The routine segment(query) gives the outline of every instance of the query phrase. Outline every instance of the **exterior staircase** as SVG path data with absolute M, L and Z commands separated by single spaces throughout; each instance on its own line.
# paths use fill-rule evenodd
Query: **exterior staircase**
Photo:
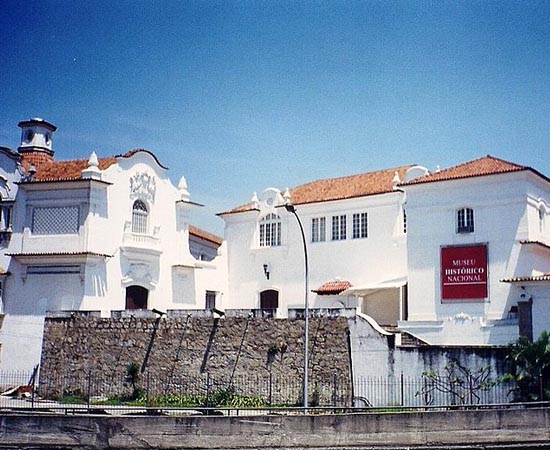
M 399 347 L 405 347 L 409 348 L 414 347 L 422 347 L 429 346 L 429 344 L 422 340 L 406 332 L 400 331 L 396 325 L 383 325 L 382 327 L 387 331 L 394 334 L 401 334 L 401 343 Z

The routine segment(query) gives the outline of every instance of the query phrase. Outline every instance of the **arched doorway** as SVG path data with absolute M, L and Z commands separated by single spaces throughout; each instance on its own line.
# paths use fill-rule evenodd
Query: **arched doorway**
M 272 290 L 265 290 L 260 293 L 260 306 L 262 313 L 263 317 L 275 317 L 278 306 L 278 291 L 270 289 Z
M 126 302 L 125 309 L 128 310 L 143 309 L 147 309 L 148 291 L 147 289 L 137 285 L 133 285 L 126 288 Z

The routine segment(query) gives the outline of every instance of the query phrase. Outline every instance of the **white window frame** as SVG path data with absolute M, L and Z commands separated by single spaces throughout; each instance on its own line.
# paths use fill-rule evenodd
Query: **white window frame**
M 312 235 L 311 240 L 313 242 L 326 242 L 326 217 L 318 217 L 316 218 L 312 218 L 311 227 L 311 231 Z
M 132 214 L 131 229 L 132 233 L 144 235 L 148 234 L 148 226 L 149 209 L 147 203 L 140 199 L 136 199 L 132 205 Z
M 276 247 L 281 246 L 281 220 L 279 216 L 273 213 L 269 213 L 260 220 L 259 225 L 259 247 Z
M 352 217 L 352 238 L 357 239 L 368 238 L 368 212 L 362 212 L 360 213 L 354 213 Z
M 205 293 L 205 308 L 206 310 L 210 310 L 214 308 L 216 308 L 217 298 L 217 292 L 208 290 Z
M 333 215 L 332 218 L 332 240 L 335 241 L 341 240 L 345 240 L 347 235 L 347 215 Z
M 475 220 L 474 211 L 472 208 L 464 207 L 456 210 L 456 234 L 464 234 L 473 233 L 475 230 Z

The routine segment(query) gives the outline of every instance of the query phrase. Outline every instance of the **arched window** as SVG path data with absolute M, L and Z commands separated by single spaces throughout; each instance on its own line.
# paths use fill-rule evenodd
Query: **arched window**
M 136 200 L 133 205 L 132 212 L 132 232 L 139 234 L 147 234 L 148 228 L 148 212 L 147 205 L 141 200 Z
M 261 219 L 260 223 L 259 236 L 259 243 L 260 247 L 281 246 L 281 221 L 279 216 L 271 213 Z
M 473 209 L 469 208 L 462 208 L 457 210 L 456 215 L 456 233 L 474 233 L 474 213 Z

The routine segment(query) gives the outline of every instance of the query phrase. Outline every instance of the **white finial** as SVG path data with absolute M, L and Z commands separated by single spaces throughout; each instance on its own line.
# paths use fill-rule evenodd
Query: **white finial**
M 394 178 L 393 176 L 392 182 L 394 189 L 398 186 L 397 185 L 401 182 L 399 175 L 397 171 L 394 172 Z
M 259 200 L 256 192 L 254 192 L 252 197 L 250 201 L 251 204 L 254 209 L 258 209 L 259 207 Z
M 184 176 L 182 176 L 179 181 L 178 186 L 178 192 L 179 190 L 181 200 L 188 201 L 189 201 L 190 197 L 190 192 L 189 194 L 187 182 Z
M 291 196 L 288 186 L 283 194 L 283 199 L 285 204 L 291 204 Z
M 92 152 L 89 158 L 88 163 L 88 167 L 81 171 L 81 175 L 82 173 L 82 178 L 87 179 L 101 180 L 102 176 L 101 171 L 99 168 L 99 161 L 97 156 L 95 152 Z
M 99 163 L 97 155 L 94 150 L 90 156 L 88 162 L 88 167 L 99 167 Z

